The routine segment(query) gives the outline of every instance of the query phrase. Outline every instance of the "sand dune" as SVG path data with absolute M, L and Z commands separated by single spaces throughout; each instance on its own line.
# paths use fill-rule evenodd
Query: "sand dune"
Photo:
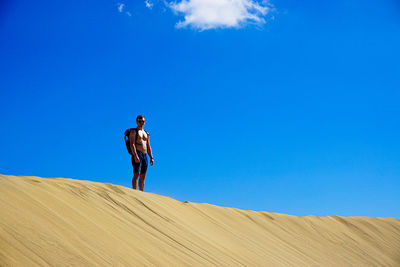
M 400 220 L 392 218 L 354 217 L 330 216 L 326 217 L 306 216 L 301 217 L 275 213 L 248 211 L 205 204 L 178 201 L 164 196 L 136 191 L 121 186 L 62 178 L 48 179 L 33 177 L 0 175 L 0 266 L 34 266 L 38 265 L 67 266 L 245 266 L 400 266 Z

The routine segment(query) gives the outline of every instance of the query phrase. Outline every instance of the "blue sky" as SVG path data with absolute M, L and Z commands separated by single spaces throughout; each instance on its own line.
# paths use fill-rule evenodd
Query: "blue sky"
M 186 1 L 95 1 L 41 2 L 13 0 L 0 3 L 0 148 L 0 174 L 71 178 L 112 183 L 130 187 L 132 170 L 123 140 L 124 129 L 135 126 L 136 115 L 145 114 L 156 164 L 149 168 L 145 191 L 169 196 L 182 201 L 205 202 L 217 205 L 298 215 L 384 216 L 400 218 L 400 74 L 400 3 L 394 0 L 366 1 L 351 0 L 330 2 L 281 0 L 258 2 L 250 0 Z

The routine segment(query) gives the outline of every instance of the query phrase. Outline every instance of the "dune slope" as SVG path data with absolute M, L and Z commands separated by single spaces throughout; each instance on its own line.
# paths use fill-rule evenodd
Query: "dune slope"
M 171 266 L 216 266 L 390 266 L 400 266 L 400 220 L 392 218 L 354 217 L 330 216 L 326 217 L 306 216 L 301 217 L 275 213 L 248 211 L 205 204 L 178 201 L 164 196 L 136 191 L 121 186 L 62 178 L 47 179 L 35 177 L 0 175 L 0 266 L 28 266 L 41 265 L 64 266 L 110 266 L 114 265 L 137 266 Z

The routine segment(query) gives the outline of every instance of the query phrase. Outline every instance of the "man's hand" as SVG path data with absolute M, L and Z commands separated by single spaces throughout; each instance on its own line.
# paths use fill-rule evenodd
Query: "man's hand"
M 152 157 L 150 160 L 150 164 L 152 167 L 154 163 L 154 159 Z
M 136 155 L 135 154 L 134 159 L 136 163 L 140 163 L 140 160 L 138 156 Z

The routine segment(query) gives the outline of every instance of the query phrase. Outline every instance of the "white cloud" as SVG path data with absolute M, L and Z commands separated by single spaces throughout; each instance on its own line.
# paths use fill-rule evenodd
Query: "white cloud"
M 145 0 L 145 4 L 147 8 L 152 9 L 153 5 L 154 5 L 152 1 L 148 0 Z
M 118 3 L 117 6 L 119 7 L 117 7 L 119 12 L 122 12 L 125 6 L 126 5 L 122 3 Z
M 130 17 L 132 16 L 132 13 L 131 12 L 127 10 L 126 5 L 123 3 L 117 3 L 117 8 L 120 13 L 123 13 Z
M 261 25 L 265 23 L 265 16 L 270 10 L 270 6 L 265 0 L 261 3 L 257 2 L 254 0 L 182 0 L 178 2 L 170 2 L 169 7 L 176 13 L 184 15 L 184 20 L 177 23 L 176 27 L 180 28 L 189 26 L 200 30 L 204 30 L 216 28 L 235 28 L 243 26 L 249 23 L 253 23 Z

